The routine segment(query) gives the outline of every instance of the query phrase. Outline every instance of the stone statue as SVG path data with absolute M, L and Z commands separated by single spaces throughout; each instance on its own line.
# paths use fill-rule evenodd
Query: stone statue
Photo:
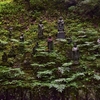
M 12 35 L 12 32 L 13 28 L 11 27 L 10 26 L 9 31 L 8 37 L 11 39 Z
M 64 26 L 64 22 L 62 17 L 60 17 L 58 21 L 58 31 L 57 38 L 60 39 L 65 39 L 65 35 Z
M 21 33 L 20 40 L 20 42 L 24 42 L 24 35 L 25 34 Z
M 75 64 L 78 64 L 79 62 L 79 49 L 76 44 L 77 43 L 75 43 L 72 49 L 72 58 Z
M 15 58 L 16 57 L 15 48 L 13 45 L 11 49 L 9 52 L 8 57 L 14 57 Z
M 100 38 L 98 38 L 97 41 L 98 46 L 95 51 L 96 51 L 96 54 L 99 54 L 100 50 Z
M 100 38 L 98 38 L 97 41 L 98 45 L 100 45 Z
M 52 51 L 53 49 L 53 39 L 50 35 L 47 40 L 48 46 L 48 51 Z
M 24 67 L 28 68 L 30 65 L 30 60 L 31 59 L 28 58 L 24 59 L 23 63 Z
M 58 31 L 64 31 L 64 22 L 63 17 L 60 17 L 58 21 Z
M 44 28 L 42 22 L 42 21 L 41 19 L 38 25 L 38 38 L 42 38 L 43 36 L 43 32 Z
M 37 50 L 39 43 L 38 45 L 38 41 L 33 48 L 32 51 L 32 55 L 35 55 L 37 51 L 36 48 Z
M 7 62 L 8 57 L 6 53 L 4 52 L 2 56 L 2 60 L 3 62 Z

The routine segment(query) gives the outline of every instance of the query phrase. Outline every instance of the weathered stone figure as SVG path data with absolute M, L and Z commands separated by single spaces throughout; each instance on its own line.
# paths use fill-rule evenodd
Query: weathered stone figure
M 58 31 L 57 38 L 61 39 L 65 39 L 65 35 L 64 26 L 64 21 L 62 17 L 60 17 L 58 21 Z
M 20 40 L 20 42 L 24 42 L 24 35 L 25 34 L 21 33 Z
M 100 45 L 100 38 L 98 38 L 97 41 L 98 45 Z
M 100 51 L 100 38 L 97 39 L 98 48 L 95 50 L 98 55 Z
M 44 28 L 42 22 L 42 21 L 41 19 L 38 25 L 38 38 L 42 38 L 43 36 L 43 32 Z
M 11 49 L 9 52 L 8 57 L 14 57 L 15 58 L 16 57 L 15 48 L 13 45 Z
M 58 21 L 58 31 L 64 31 L 64 22 L 63 17 L 60 17 Z
M 9 31 L 8 37 L 11 38 L 12 36 L 12 32 L 13 28 L 11 27 L 10 26 Z
M 2 56 L 2 60 L 3 62 L 7 62 L 8 57 L 6 53 L 4 52 Z
M 79 49 L 76 44 L 75 42 L 73 49 L 72 47 L 72 58 L 75 64 L 78 64 L 79 62 Z
M 48 51 L 52 51 L 53 49 L 53 39 L 50 35 L 47 40 L 48 44 Z
M 32 51 L 32 55 L 35 55 L 37 51 L 36 48 L 37 50 L 39 43 L 38 45 L 38 41 L 33 48 Z
M 28 58 L 24 59 L 23 63 L 24 67 L 28 68 L 30 65 L 30 60 L 31 59 Z
M 26 3 L 27 10 L 30 10 L 30 0 L 25 0 L 25 5 Z

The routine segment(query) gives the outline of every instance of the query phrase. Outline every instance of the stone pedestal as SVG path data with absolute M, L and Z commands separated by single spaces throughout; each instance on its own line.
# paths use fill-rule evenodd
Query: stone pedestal
M 59 31 L 57 35 L 57 38 L 60 39 L 65 39 L 65 32 L 63 31 Z

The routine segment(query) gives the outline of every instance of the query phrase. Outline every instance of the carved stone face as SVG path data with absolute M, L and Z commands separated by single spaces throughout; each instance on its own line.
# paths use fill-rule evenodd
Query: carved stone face
M 21 33 L 21 37 L 22 36 L 25 34 Z
M 42 24 L 42 20 L 41 19 L 39 23 Z
M 13 27 L 10 27 L 9 29 L 10 31 L 13 30 Z

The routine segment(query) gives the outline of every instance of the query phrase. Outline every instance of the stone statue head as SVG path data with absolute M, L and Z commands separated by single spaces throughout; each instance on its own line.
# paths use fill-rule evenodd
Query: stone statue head
M 64 17 L 60 16 L 59 20 L 62 20 L 63 18 Z
M 39 23 L 42 24 L 42 20 L 40 20 Z
M 76 41 L 74 44 L 74 47 L 77 47 Z

